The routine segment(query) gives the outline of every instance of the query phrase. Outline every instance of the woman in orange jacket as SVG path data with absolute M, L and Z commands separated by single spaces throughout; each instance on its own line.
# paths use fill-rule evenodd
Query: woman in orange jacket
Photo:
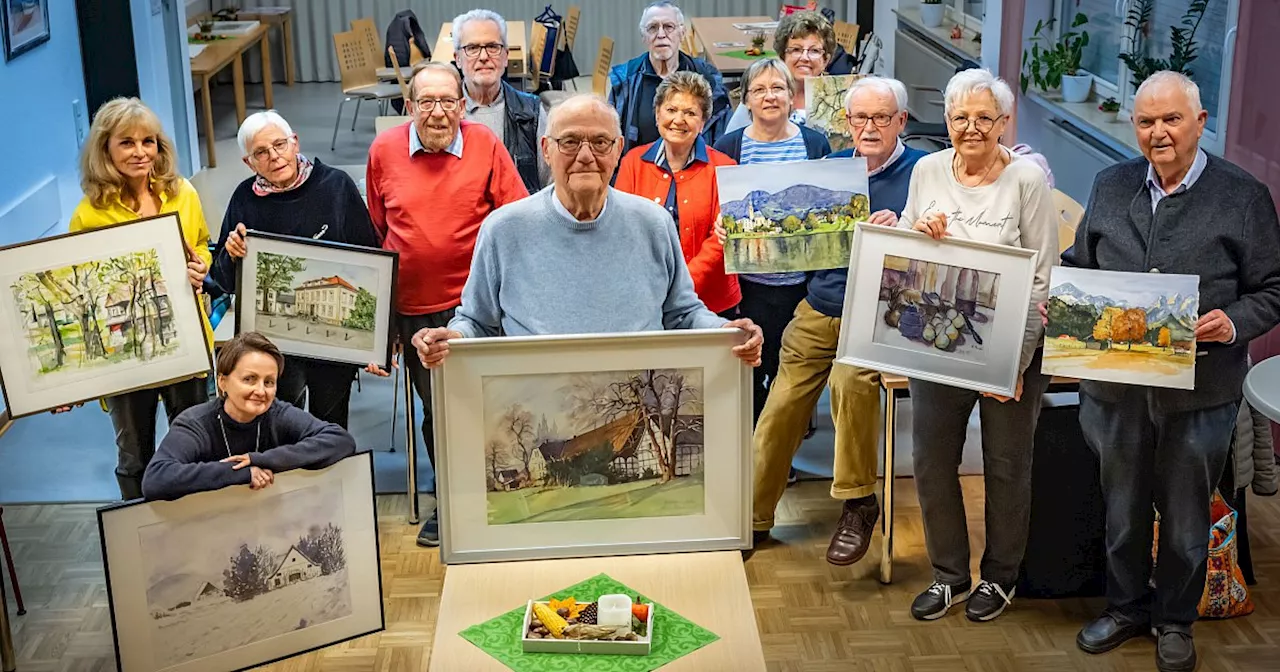
M 660 140 L 633 149 L 622 159 L 615 186 L 619 190 L 638 195 L 664 206 L 671 215 L 679 232 L 683 253 L 697 294 L 709 309 L 729 319 L 736 319 L 741 293 L 736 276 L 725 274 L 723 247 L 714 233 L 714 222 L 720 207 L 715 171 L 717 166 L 736 164 L 730 157 L 708 146 L 699 135 L 711 111 L 712 97 L 711 87 L 702 75 L 689 71 L 679 71 L 669 76 L 659 85 L 654 100 L 655 112 Z

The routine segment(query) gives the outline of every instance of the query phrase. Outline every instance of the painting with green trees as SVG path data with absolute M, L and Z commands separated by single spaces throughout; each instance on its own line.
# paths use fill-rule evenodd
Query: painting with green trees
M 26 352 L 33 372 L 32 389 L 47 389 L 67 382 L 67 374 L 99 370 L 104 373 L 175 355 L 180 345 L 172 314 L 168 287 L 161 271 L 158 253 L 153 247 L 140 250 L 21 274 L 8 286 L 26 337 Z
M 806 79 L 805 100 L 806 110 L 805 125 L 826 135 L 833 152 L 853 147 L 853 133 L 849 126 L 844 101 L 849 88 L 862 75 L 826 75 Z
M 374 349 L 376 324 L 378 271 L 375 267 L 266 252 L 256 254 L 256 284 L 254 304 L 256 330 L 270 337 L 364 350 Z
M 848 267 L 855 227 L 869 218 L 868 176 L 865 158 L 851 158 L 723 166 L 716 168 L 720 205 L 720 224 L 726 232 L 725 266 L 728 273 L 764 273 L 797 272 Z
M 1042 371 L 1048 374 L 1083 379 L 1193 390 L 1195 381 L 1195 329 L 1198 318 L 1198 276 L 1159 273 L 1131 273 L 1060 267 L 1054 267 L 1051 277 Z

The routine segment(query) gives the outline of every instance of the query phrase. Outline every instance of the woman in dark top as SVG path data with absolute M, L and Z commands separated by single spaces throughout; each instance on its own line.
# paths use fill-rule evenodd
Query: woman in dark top
M 276 385 L 285 358 L 264 335 L 246 331 L 225 344 L 217 357 L 219 397 L 187 410 L 177 417 L 147 468 L 141 486 L 146 499 L 176 499 L 191 493 L 221 489 L 233 485 L 248 485 L 255 490 L 272 485 L 276 473 L 299 468 L 324 469 L 355 452 L 355 441 L 342 427 L 318 419 L 304 411 L 276 399 Z
M 246 253 L 244 238 L 247 229 L 377 248 L 381 245 L 357 186 L 348 174 L 300 154 L 297 135 L 279 114 L 271 110 L 250 115 L 239 130 L 238 140 L 245 162 L 256 174 L 239 185 L 228 203 L 210 275 L 210 293 L 215 296 L 235 291 L 236 264 Z M 310 400 L 310 411 L 319 418 L 347 428 L 351 386 L 357 366 L 288 356 L 279 384 L 279 397 L 302 409 Z M 366 370 L 376 375 L 387 375 L 372 364 Z

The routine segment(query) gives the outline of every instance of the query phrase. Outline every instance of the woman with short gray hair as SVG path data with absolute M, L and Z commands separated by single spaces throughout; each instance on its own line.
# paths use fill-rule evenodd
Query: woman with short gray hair
M 1042 325 L 1036 305 L 1047 297 L 1049 274 L 1057 256 L 1056 215 L 1043 171 L 1035 163 L 1018 157 L 999 143 L 1013 109 L 1013 93 L 1007 84 L 985 69 L 961 71 L 952 78 L 944 92 L 946 121 L 953 147 L 921 158 L 914 168 L 901 224 L 936 238 L 953 237 L 1031 249 L 1038 253 L 1019 360 L 1019 377 L 1012 398 L 914 379 L 909 381 L 915 419 L 912 429 L 914 469 L 934 582 L 912 602 L 911 614 L 920 621 L 941 618 L 954 603 L 967 600 L 966 615 L 972 621 L 989 621 L 999 616 L 1011 601 L 1027 541 L 1031 492 L 1032 445 L 1042 397 L 1050 378 L 1040 372 Z M 949 286 L 911 287 L 912 291 L 940 293 L 942 320 L 925 331 L 924 339 L 941 352 L 954 352 L 956 347 L 977 348 L 982 344 L 974 324 L 990 323 L 995 289 L 981 290 L 978 272 L 963 267 L 945 281 Z M 986 506 L 986 541 L 978 585 L 974 589 L 970 573 L 969 538 L 958 473 L 969 417 L 976 402 L 981 416 Z

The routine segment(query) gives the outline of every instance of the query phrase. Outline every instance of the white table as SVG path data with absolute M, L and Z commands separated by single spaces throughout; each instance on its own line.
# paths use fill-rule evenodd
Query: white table
M 1251 406 L 1273 421 L 1280 423 L 1280 357 L 1273 357 L 1254 366 L 1247 375 L 1243 388 L 1244 395 Z

